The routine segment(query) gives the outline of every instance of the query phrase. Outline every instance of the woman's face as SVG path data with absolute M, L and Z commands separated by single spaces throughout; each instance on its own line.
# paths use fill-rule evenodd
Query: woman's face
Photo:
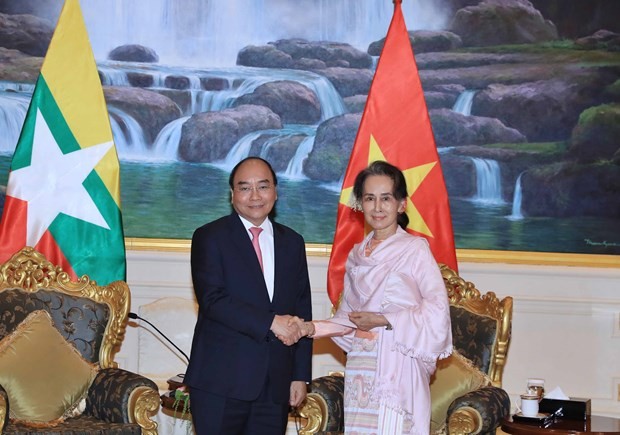
M 398 201 L 393 194 L 393 182 L 388 176 L 380 175 L 372 175 L 367 178 L 364 183 L 361 201 L 362 209 L 366 223 L 372 227 L 375 232 L 386 233 L 391 233 L 396 231 L 398 214 L 405 211 L 406 203 L 405 199 Z

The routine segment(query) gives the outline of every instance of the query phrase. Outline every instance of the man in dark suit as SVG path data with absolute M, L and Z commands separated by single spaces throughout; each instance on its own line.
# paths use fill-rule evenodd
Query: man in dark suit
M 268 219 L 277 198 L 277 179 L 269 163 L 253 156 L 242 161 L 232 170 L 229 180 L 233 213 L 198 228 L 192 237 L 191 264 L 194 289 L 200 308 L 194 334 L 190 361 L 184 380 L 190 389 L 190 408 L 197 435 L 212 435 L 257 434 L 272 435 L 285 434 L 289 406 L 298 406 L 306 396 L 306 384 L 311 378 L 312 342 L 302 337 L 298 325 L 288 321 L 293 316 L 311 319 L 311 298 L 304 239 L 289 228 Z M 259 246 L 252 245 L 255 237 Z

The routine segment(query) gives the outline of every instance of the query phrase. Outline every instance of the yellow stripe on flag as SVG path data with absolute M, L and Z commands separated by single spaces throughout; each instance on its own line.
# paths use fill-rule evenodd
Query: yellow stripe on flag
M 90 45 L 86 28 L 84 24 L 78 0 L 66 0 L 62 16 L 49 46 L 41 71 L 54 98 L 79 145 L 84 148 L 113 140 L 108 114 L 95 60 Z M 119 167 L 114 147 L 112 148 L 95 168 L 120 208 L 120 187 L 118 177 L 114 177 L 115 171 L 109 169 Z M 71 74 L 66 74 L 68 67 L 72 70 Z

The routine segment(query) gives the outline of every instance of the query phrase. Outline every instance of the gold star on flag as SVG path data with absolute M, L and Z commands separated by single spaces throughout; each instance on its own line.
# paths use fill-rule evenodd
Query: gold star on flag
M 418 233 L 433 237 L 432 233 L 421 214 L 411 199 L 413 195 L 433 168 L 438 163 L 435 161 L 403 170 L 407 185 L 408 199 L 407 197 L 406 211 L 410 219 L 409 224 L 407 228 Z M 374 161 L 387 161 L 381 149 L 373 135 L 371 135 L 369 146 L 368 165 Z M 350 207 L 351 202 L 353 186 L 342 189 L 340 197 L 340 203 Z
M 436 161 L 404 170 L 403 173 L 407 182 L 408 197 L 407 202 L 406 211 L 410 219 L 409 223 L 407 228 L 416 232 L 421 233 L 432 238 L 433 235 L 425 221 L 413 202 L 411 198 L 416 191 L 430 172 L 437 163 Z

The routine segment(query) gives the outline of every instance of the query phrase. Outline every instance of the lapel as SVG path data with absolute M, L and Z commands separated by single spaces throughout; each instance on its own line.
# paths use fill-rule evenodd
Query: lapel
M 272 221 L 274 236 L 274 294 L 272 303 L 276 303 L 281 295 L 283 279 L 285 272 L 281 264 L 285 264 L 284 257 L 287 255 L 286 250 L 286 242 L 283 231 L 280 225 Z
M 246 229 L 236 213 L 232 213 L 229 217 L 230 241 L 234 246 L 234 250 L 240 255 L 239 262 L 240 265 L 247 265 L 247 272 L 250 279 L 254 282 L 258 283 L 264 291 L 264 295 L 268 303 L 270 303 L 268 293 L 263 274 L 251 241 Z

